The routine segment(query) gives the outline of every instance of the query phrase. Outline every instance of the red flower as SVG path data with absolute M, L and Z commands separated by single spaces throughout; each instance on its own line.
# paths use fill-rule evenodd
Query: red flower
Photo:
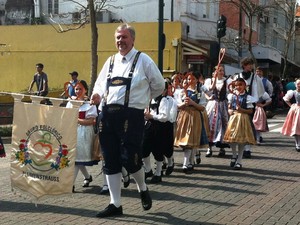
M 68 150 L 64 149 L 63 151 L 62 149 L 62 155 L 66 156 L 68 154 Z
M 19 146 L 19 149 L 22 150 L 26 147 L 25 146 L 22 142 Z

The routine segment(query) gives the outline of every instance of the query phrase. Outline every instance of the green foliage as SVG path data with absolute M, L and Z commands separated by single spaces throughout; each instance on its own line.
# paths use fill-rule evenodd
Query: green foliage
M 0 136 L 3 137 L 8 137 L 12 135 L 12 126 L 0 126 Z

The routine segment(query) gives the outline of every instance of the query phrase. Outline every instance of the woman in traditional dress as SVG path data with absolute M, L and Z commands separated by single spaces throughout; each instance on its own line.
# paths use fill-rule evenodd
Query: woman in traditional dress
M 288 113 L 282 128 L 282 132 L 280 132 L 284 135 L 290 136 L 294 136 L 295 139 L 296 149 L 297 152 L 300 152 L 300 78 L 298 78 L 295 82 L 296 86 L 296 90 L 289 90 L 283 98 L 286 103 L 290 106 L 290 109 Z M 292 105 L 290 101 L 294 96 L 295 100 L 295 103 L 293 104 Z
M 229 143 L 232 149 L 232 156 L 230 166 L 238 170 L 242 169 L 242 160 L 244 148 L 245 144 L 256 144 L 254 136 L 254 131 L 251 125 L 250 116 L 253 111 L 253 104 L 255 100 L 254 98 L 246 93 L 246 81 L 242 78 L 238 78 L 233 82 L 234 88 L 234 93 L 228 94 L 228 112 L 230 116 L 228 123 L 227 128 L 225 132 L 223 141 Z M 237 146 L 238 148 L 238 157 L 237 154 Z
M 203 148 L 208 147 L 208 134 L 209 136 L 208 120 L 205 108 L 206 101 L 204 92 L 197 90 L 197 85 L 199 74 L 194 72 L 189 72 L 187 75 L 187 79 L 188 83 L 187 88 L 184 93 L 183 100 L 179 107 L 179 113 L 177 119 L 177 126 L 175 138 L 174 145 L 182 148 L 184 153 L 183 166 L 183 173 L 191 173 L 193 169 L 193 163 L 194 163 L 191 159 L 192 152 L 199 148 Z
M 208 116 L 210 132 L 209 147 L 206 154 L 206 157 L 212 157 L 212 146 L 214 145 L 219 148 L 219 156 L 225 156 L 225 149 L 230 147 L 227 143 L 223 143 L 223 139 L 225 131 L 227 126 L 228 120 L 228 116 L 227 87 L 227 78 L 224 77 L 224 66 L 219 66 L 215 71 L 212 79 L 207 79 L 205 84 L 207 87 L 210 93 L 208 98 L 208 102 L 206 106 L 206 109 Z
M 83 80 L 81 80 L 76 84 L 75 89 L 76 99 L 85 102 L 79 107 L 79 112 L 77 132 L 77 139 L 76 154 L 75 165 L 74 184 L 79 171 L 80 170 L 84 176 L 83 187 L 88 187 L 90 183 L 93 180 L 91 175 L 87 172 L 86 166 L 92 166 L 98 164 L 98 161 L 92 159 L 92 154 L 95 135 L 94 129 L 93 125 L 98 114 L 97 109 L 95 105 L 90 105 L 87 95 L 88 91 L 88 84 Z M 69 101 L 66 106 L 66 108 L 72 108 L 73 106 L 71 102 Z M 75 186 L 73 186 L 73 193 L 75 190 Z

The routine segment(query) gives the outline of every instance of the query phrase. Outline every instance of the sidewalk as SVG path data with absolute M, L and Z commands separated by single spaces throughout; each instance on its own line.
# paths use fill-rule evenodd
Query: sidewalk
M 175 152 L 175 171 L 168 177 L 163 177 L 163 182 L 157 185 L 148 184 L 153 200 L 153 208 L 148 211 L 143 211 L 141 206 L 140 199 L 133 181 L 127 189 L 122 189 L 122 202 L 124 215 L 120 217 L 101 219 L 95 217 L 98 211 L 106 207 L 109 202 L 109 196 L 102 196 L 98 194 L 101 190 L 102 178 L 99 174 L 100 166 L 90 168 L 94 180 L 89 188 L 81 188 L 83 177 L 79 174 L 76 185 L 77 193 L 69 196 L 60 196 L 38 201 L 37 207 L 30 200 L 20 193 L 15 194 L 11 191 L 9 162 L 11 145 L 6 145 L 7 158 L 0 158 L 1 175 L 0 180 L 0 212 L 1 224 L 29 224 L 33 225 L 48 224 L 81 224 L 171 224 L 212 225 L 223 224 L 234 225 L 238 224 L 247 225 L 290 224 L 288 225 L 300 224 L 300 153 L 295 151 L 293 138 L 283 136 L 279 133 L 263 133 L 264 141 L 263 146 L 253 146 L 252 159 L 243 159 L 243 170 L 239 171 L 233 170 L 229 167 L 231 153 L 228 149 L 225 158 L 217 157 L 217 149 L 213 149 L 213 158 L 204 158 L 205 150 L 202 150 L 202 163 L 195 168 L 194 174 L 188 175 L 181 172 L 182 153 L 178 148 Z M 282 114 L 272 118 L 281 120 L 286 116 Z

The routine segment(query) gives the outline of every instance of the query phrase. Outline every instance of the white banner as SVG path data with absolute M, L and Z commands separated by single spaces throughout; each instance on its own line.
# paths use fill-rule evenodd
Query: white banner
M 44 196 L 51 195 L 56 195 L 72 193 L 76 149 L 77 131 L 78 108 L 67 108 L 56 105 L 43 105 L 33 101 L 33 103 L 25 103 L 15 97 L 14 109 L 11 162 L 11 184 L 13 189 L 16 188 L 28 193 L 37 199 Z

